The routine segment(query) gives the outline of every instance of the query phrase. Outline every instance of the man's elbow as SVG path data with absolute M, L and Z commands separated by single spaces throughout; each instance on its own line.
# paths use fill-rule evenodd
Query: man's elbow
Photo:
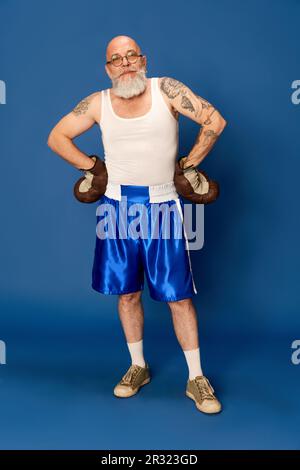
M 57 148 L 61 145 L 62 140 L 64 137 L 64 135 L 60 132 L 54 128 L 50 133 L 47 140 L 47 145 L 55 152 Z
M 48 136 L 47 143 L 47 144 L 53 151 L 55 139 L 55 132 L 52 130 Z
M 223 131 L 227 124 L 227 122 L 220 114 L 219 121 L 219 131 L 220 133 L 223 132 Z

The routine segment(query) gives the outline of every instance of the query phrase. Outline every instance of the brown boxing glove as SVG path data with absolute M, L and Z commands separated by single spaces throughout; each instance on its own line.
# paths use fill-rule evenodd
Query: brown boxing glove
M 78 180 L 74 186 L 73 190 L 75 198 L 79 201 L 83 203 L 92 203 L 100 199 L 100 198 L 105 192 L 108 178 L 106 166 L 105 162 L 95 155 L 91 155 L 90 157 L 94 162 L 93 166 L 88 170 L 83 170 L 85 175 Z
M 210 179 L 206 173 L 197 169 L 192 165 L 184 168 L 184 163 L 187 157 L 183 157 L 176 161 L 174 177 L 174 182 L 177 193 L 189 200 L 197 204 L 208 204 L 213 202 L 219 197 L 219 186 L 217 182 Z

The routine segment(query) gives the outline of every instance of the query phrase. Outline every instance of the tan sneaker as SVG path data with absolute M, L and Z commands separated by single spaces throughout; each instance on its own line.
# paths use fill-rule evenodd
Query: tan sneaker
M 142 386 L 150 382 L 150 372 L 148 364 L 144 367 L 139 366 L 134 364 L 128 370 L 121 380 L 114 389 L 114 396 L 125 398 L 130 397 L 136 394 L 140 388 Z
M 186 394 L 189 398 L 193 399 L 196 405 L 197 409 L 205 413 L 211 414 L 220 412 L 222 408 L 221 404 L 214 395 L 214 390 L 209 381 L 205 376 L 198 376 L 192 380 L 188 380 L 186 390 Z

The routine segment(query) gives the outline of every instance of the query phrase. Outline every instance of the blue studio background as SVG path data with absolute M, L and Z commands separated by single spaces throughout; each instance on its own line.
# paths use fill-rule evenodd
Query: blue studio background
M 237 0 L 191 1 L 184 5 L 168 0 L 164 2 L 73 0 L 34 1 L 0 0 L 0 79 L 6 83 L 6 103 L 0 106 L 1 199 L 1 296 L 0 339 L 6 342 L 8 364 L 0 366 L 0 449 L 299 449 L 299 381 L 300 367 L 291 362 L 291 343 L 300 337 L 299 297 L 299 195 L 300 105 L 292 102 L 292 81 L 299 79 L 300 42 L 299 37 L 300 2 L 296 0 L 257 0 L 241 2 Z M 205 208 L 205 241 L 203 249 L 191 253 L 198 293 L 195 302 L 199 317 L 201 355 L 205 373 L 211 379 L 224 406 L 223 414 L 213 416 L 202 415 L 184 394 L 187 372 L 184 356 L 176 340 L 167 304 L 151 300 L 146 286 L 143 298 L 145 313 L 145 353 L 153 372 L 153 382 L 130 400 L 119 400 L 112 395 L 112 388 L 129 366 L 129 356 L 117 314 L 117 296 L 104 296 L 91 289 L 91 271 L 95 238 L 95 206 L 80 205 L 73 197 L 71 189 L 79 173 L 51 151 L 46 143 L 51 128 L 84 97 L 93 92 L 111 85 L 104 69 L 105 49 L 109 40 L 118 33 L 135 37 L 148 59 L 148 76 L 169 76 L 177 78 L 216 106 L 228 121 L 225 132 L 201 166 L 221 184 L 221 196 L 216 203 Z M 180 116 L 180 155 L 186 154 L 192 147 L 199 128 L 195 123 Z M 95 127 L 75 141 L 84 152 L 103 154 L 99 128 Z

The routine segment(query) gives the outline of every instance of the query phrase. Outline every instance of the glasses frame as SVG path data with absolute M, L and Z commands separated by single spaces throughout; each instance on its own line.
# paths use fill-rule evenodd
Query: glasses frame
M 139 57 L 143 57 L 143 54 L 136 54 L 136 60 L 134 62 L 130 62 L 128 59 L 127 54 L 132 51 L 136 53 L 136 51 L 132 49 L 128 50 L 125 56 L 121 56 L 120 54 L 115 54 L 118 55 L 121 59 L 122 60 L 120 64 L 121 65 L 115 65 L 112 60 L 106 62 L 106 64 L 108 64 L 112 63 L 113 66 L 118 67 L 122 66 L 124 57 L 126 57 L 128 64 L 131 64 L 136 63 Z

